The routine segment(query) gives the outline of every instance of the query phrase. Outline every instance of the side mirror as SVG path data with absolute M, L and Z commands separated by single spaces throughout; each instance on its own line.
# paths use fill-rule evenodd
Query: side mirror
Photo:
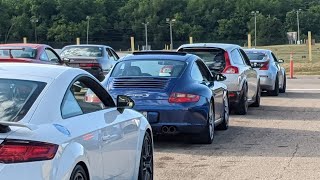
M 117 98 L 117 106 L 118 110 L 122 113 L 124 109 L 128 108 L 129 109 L 133 108 L 135 104 L 133 100 L 129 97 L 124 95 L 118 95 Z
M 280 63 L 284 63 L 284 60 L 283 59 L 279 59 L 278 62 Z
M 68 58 L 62 58 L 62 62 L 66 64 L 70 63 L 70 59 Z
M 216 81 L 222 81 L 226 80 L 226 76 L 222 74 L 217 74 L 216 77 Z

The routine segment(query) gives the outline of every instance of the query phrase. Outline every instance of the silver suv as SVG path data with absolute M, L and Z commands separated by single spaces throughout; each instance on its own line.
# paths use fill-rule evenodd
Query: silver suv
M 250 105 L 255 107 L 259 107 L 260 105 L 261 90 L 260 89 L 260 81 L 258 73 L 251 66 L 249 59 L 245 53 L 240 46 L 231 44 L 207 43 L 198 43 L 196 44 L 186 44 L 179 47 L 177 51 L 191 53 L 196 55 L 202 58 L 213 74 L 217 74 L 221 73 L 226 76 L 226 80 L 222 82 L 227 85 L 228 92 L 229 96 L 230 106 L 237 114 L 244 115 L 247 113 L 248 107 Z
M 279 65 L 284 62 L 282 59 L 277 59 L 273 52 L 271 50 L 259 49 L 246 49 L 243 51 L 245 51 L 250 60 L 252 67 L 257 70 L 258 74 L 260 75 L 261 87 L 262 91 L 267 91 L 269 95 L 274 96 L 278 96 L 279 92 L 281 93 L 285 93 L 286 89 L 286 76 L 285 69 Z

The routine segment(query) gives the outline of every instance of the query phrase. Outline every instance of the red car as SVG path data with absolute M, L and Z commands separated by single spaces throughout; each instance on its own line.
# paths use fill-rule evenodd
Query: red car
M 17 62 L 36 63 L 51 64 L 55 64 L 59 65 L 63 63 L 61 59 L 57 53 L 55 52 L 53 48 L 47 45 L 43 44 L 28 44 L 19 43 L 15 44 L 0 44 L 0 62 Z

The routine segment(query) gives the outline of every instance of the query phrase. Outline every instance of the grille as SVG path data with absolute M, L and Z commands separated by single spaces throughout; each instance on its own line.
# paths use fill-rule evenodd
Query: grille
M 133 79 L 129 78 L 115 78 L 113 81 L 113 88 L 132 88 L 151 89 L 165 89 L 167 86 L 169 79 L 163 78 L 146 78 L 142 79 L 138 78 Z

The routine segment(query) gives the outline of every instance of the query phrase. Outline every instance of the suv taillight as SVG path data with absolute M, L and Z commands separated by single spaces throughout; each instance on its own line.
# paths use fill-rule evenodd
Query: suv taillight
M 0 163 L 10 164 L 11 163 L 16 163 L 27 162 L 38 161 L 49 160 L 53 159 L 57 151 L 58 147 L 58 145 L 54 144 L 33 141 L 15 140 L 5 140 L 0 146 Z
M 225 51 L 224 54 L 224 56 L 226 64 L 225 68 L 222 73 L 229 74 L 238 74 L 239 72 L 239 71 L 238 67 L 232 66 L 230 60 L 229 55 L 227 51 Z
M 200 96 L 198 95 L 188 94 L 184 93 L 173 93 L 170 95 L 169 102 L 170 103 L 181 103 L 198 102 L 200 98 Z
M 264 62 L 264 63 L 259 70 L 268 70 L 269 68 L 269 61 L 268 61 Z

